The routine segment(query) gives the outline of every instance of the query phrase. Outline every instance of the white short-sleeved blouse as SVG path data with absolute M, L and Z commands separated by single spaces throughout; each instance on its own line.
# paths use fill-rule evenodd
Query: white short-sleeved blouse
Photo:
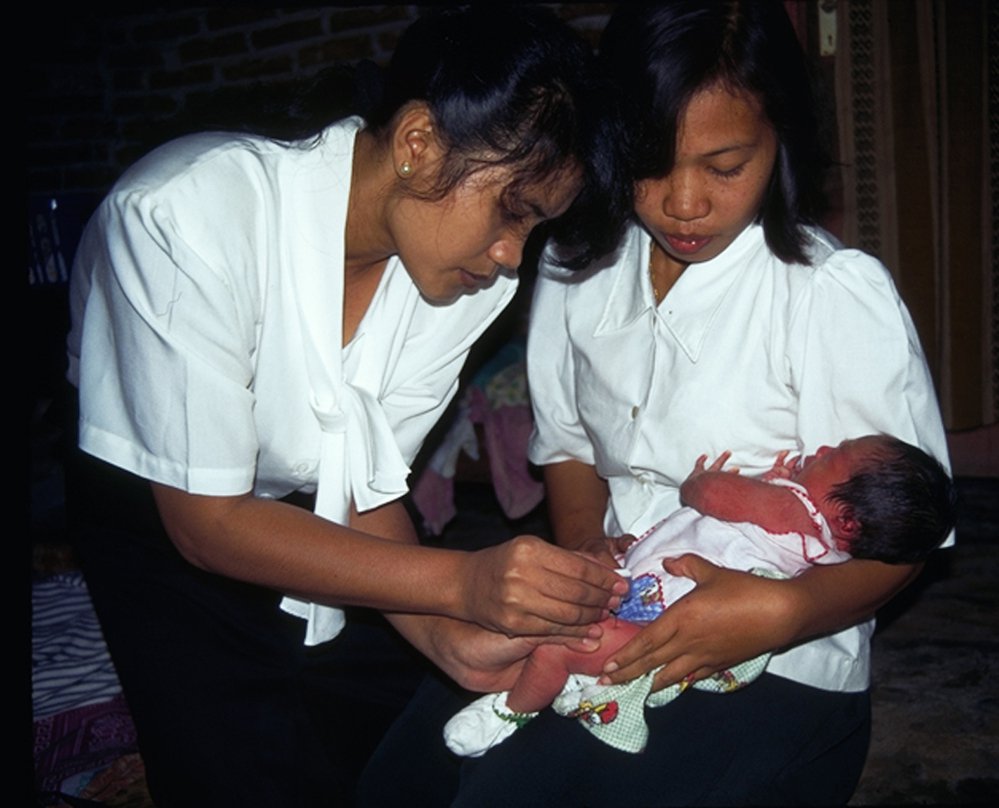
M 258 137 L 215 133 L 185 137 L 157 149 L 125 173 L 88 225 L 77 253 L 71 288 L 70 378 L 81 394 L 80 445 L 85 451 L 147 479 L 199 494 L 280 497 L 294 491 L 318 491 L 317 514 L 344 522 L 352 499 L 362 511 L 403 495 L 409 463 L 456 390 L 458 374 L 472 343 L 510 300 L 517 282 L 500 276 L 492 287 L 443 307 L 424 301 L 400 261 L 391 258 L 368 310 L 349 345 L 342 348 L 344 238 L 355 135 L 364 122 L 351 118 L 326 129 L 315 141 L 289 144 Z M 286 603 L 310 620 L 308 642 L 324 640 L 340 629 L 342 617 Z
M 932 382 L 913 324 L 884 266 L 857 250 L 841 249 L 827 233 L 811 230 L 812 267 L 782 263 L 767 248 L 761 226 L 750 226 L 716 259 L 690 266 L 656 308 L 648 272 L 650 237 L 633 224 L 617 251 L 599 265 L 575 276 L 545 267 L 536 289 L 528 351 L 529 382 L 536 422 L 529 458 L 539 465 L 574 459 L 594 466 L 611 490 L 605 518 L 606 533 L 640 535 L 679 507 L 679 487 L 702 453 L 712 458 L 730 449 L 732 464 L 755 476 L 769 469 L 778 450 L 805 453 L 870 433 L 886 433 L 919 446 L 947 465 L 945 437 Z M 869 623 L 775 656 L 768 670 L 827 690 L 859 690 L 867 687 Z

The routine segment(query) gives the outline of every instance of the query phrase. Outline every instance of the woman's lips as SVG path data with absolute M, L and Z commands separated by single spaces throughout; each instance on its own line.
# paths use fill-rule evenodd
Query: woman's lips
M 459 269 L 459 274 L 462 285 L 469 289 L 479 289 L 488 285 L 492 279 L 492 275 L 478 275 L 463 269 Z
M 677 254 L 686 255 L 693 254 L 704 248 L 711 240 L 711 236 L 685 236 L 665 234 L 664 238 L 670 247 L 671 251 Z

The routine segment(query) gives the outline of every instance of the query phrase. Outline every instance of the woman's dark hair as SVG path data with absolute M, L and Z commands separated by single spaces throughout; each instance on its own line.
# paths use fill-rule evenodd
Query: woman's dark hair
M 843 505 L 860 525 L 859 535 L 851 542 L 850 553 L 852 557 L 877 560 L 887 563 L 915 563 L 923 560 L 946 539 L 955 522 L 955 491 L 952 481 L 940 463 L 919 448 L 885 435 L 881 438 L 868 464 L 846 481 L 835 486 L 830 494 L 831 499 Z
M 504 195 L 514 199 L 520 186 L 552 178 L 567 167 L 578 168 L 584 174 L 584 189 L 565 215 L 550 225 L 550 232 L 563 247 L 562 260 L 569 266 L 582 266 L 615 246 L 630 208 L 630 186 L 620 158 L 619 120 L 612 113 L 608 85 L 597 74 L 594 54 L 580 37 L 548 10 L 540 7 L 493 5 L 433 11 L 418 20 L 404 33 L 394 53 L 380 102 L 366 117 L 374 132 L 387 131 L 395 115 L 410 101 L 426 102 L 447 155 L 433 194 L 440 199 L 474 171 L 497 165 L 511 167 L 514 176 Z
M 492 4 L 488 6 L 452 7 L 431 10 L 405 29 L 386 72 L 368 60 L 354 65 L 335 65 L 292 87 L 266 86 L 211 97 L 211 109 L 194 131 L 209 127 L 251 132 L 285 141 L 314 139 L 332 122 L 350 115 L 362 115 L 373 133 L 387 135 L 396 115 L 412 100 L 427 104 L 446 154 L 438 182 L 424 197 L 439 200 L 475 171 L 500 164 L 513 170 L 503 201 L 516 211 L 518 191 L 525 185 L 552 179 L 563 169 L 576 168 L 583 172 L 584 188 L 564 215 L 540 229 L 560 243 L 559 260 L 568 267 L 582 267 L 615 247 L 631 208 L 631 184 L 623 163 L 619 117 L 614 114 L 611 85 L 598 74 L 593 50 L 550 10 L 535 6 Z
M 829 164 L 820 147 L 814 101 L 807 62 L 787 14 L 778 0 L 677 0 L 655 4 L 620 3 L 602 35 L 600 56 L 619 88 L 629 140 L 630 177 L 635 181 L 669 174 L 674 160 L 679 120 L 695 93 L 718 84 L 735 93 L 748 92 L 758 99 L 778 138 L 778 151 L 773 174 L 759 216 L 769 249 L 784 261 L 808 263 L 804 225 L 815 221 L 822 209 L 822 173 Z

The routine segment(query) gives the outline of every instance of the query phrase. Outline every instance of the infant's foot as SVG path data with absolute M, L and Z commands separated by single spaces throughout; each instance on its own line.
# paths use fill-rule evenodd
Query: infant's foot
M 478 757 L 507 738 L 520 727 L 535 717 L 538 713 L 521 713 L 510 711 L 506 705 L 507 692 L 486 694 L 460 711 L 447 722 L 444 729 L 444 737 L 446 744 L 451 751 L 461 756 Z

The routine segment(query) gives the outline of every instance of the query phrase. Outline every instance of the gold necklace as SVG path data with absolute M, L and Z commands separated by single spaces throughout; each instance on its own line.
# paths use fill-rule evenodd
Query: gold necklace
M 660 303 L 662 299 L 656 285 L 655 274 L 653 266 L 653 258 L 655 247 L 655 241 L 653 240 L 650 245 L 650 249 L 648 265 L 648 272 L 656 306 Z

